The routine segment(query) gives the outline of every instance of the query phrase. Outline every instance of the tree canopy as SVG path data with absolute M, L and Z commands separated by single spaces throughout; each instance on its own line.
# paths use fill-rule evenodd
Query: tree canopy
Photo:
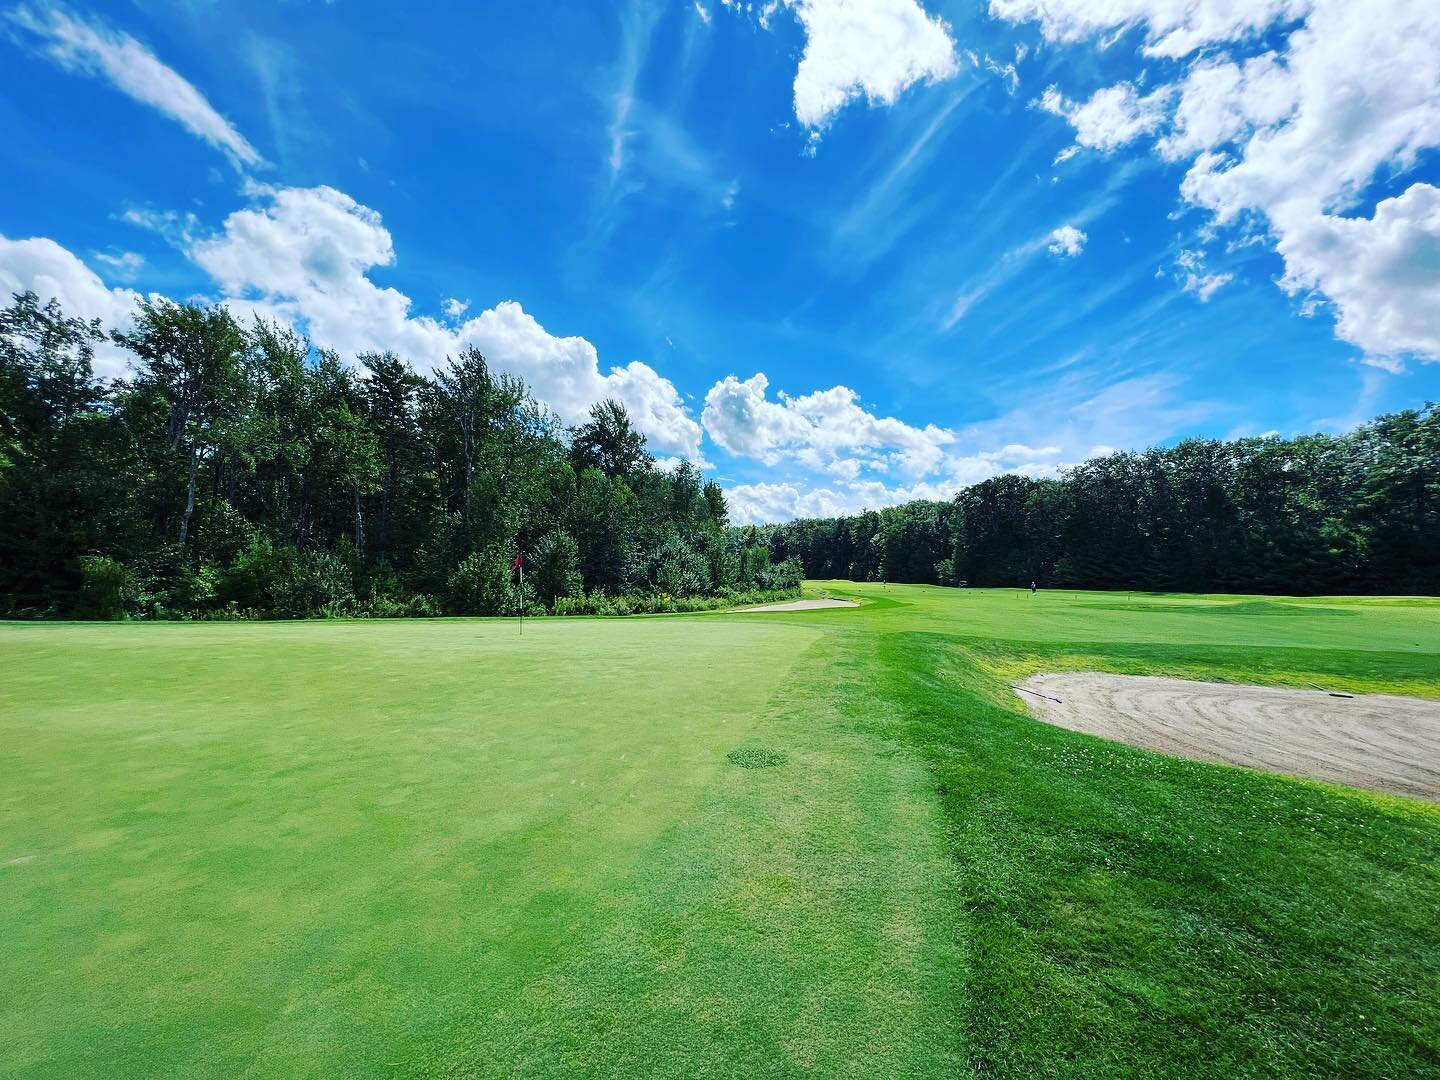
M 620 612 L 797 590 L 801 568 L 745 552 L 758 538 L 729 528 L 723 492 L 688 462 L 661 469 L 620 402 L 603 401 L 575 429 L 566 429 L 516 378 L 494 371 L 479 352 L 468 348 L 430 377 L 390 353 L 360 355 L 352 366 L 284 328 L 261 322 L 242 327 L 226 308 L 158 301 L 141 303 L 131 329 L 112 338 L 132 356 L 133 375 L 107 384 L 93 377 L 94 348 L 107 339 L 104 330 L 23 293 L 0 316 L 0 610 L 13 615 L 289 617 L 329 614 L 510 614 L 526 609 Z M 512 567 L 518 553 L 530 571 L 522 594 Z
M 846 517 L 798 521 L 759 530 L 756 541 L 778 558 L 797 557 L 810 577 L 985 586 L 1041 585 L 1083 588 L 1202 592 L 1416 594 L 1440 594 L 1440 406 L 1432 405 L 1380 417 L 1348 434 L 1182 441 L 1176 446 L 1095 458 L 1049 479 L 1006 474 L 966 488 L 948 502 L 922 501 Z
M 797 589 L 803 576 L 920 583 L 1233 592 L 1434 594 L 1440 591 L 1440 408 L 1434 404 L 1377 418 L 1347 434 L 1207 440 L 1093 459 L 1049 479 L 1006 474 L 966 488 L 949 501 L 925 501 L 837 518 L 732 528 L 723 491 L 691 462 L 660 468 L 620 402 L 600 401 L 581 424 L 567 429 L 517 381 L 468 348 L 428 376 L 391 353 L 359 355 L 351 364 L 278 325 L 240 325 L 226 308 L 157 300 L 140 304 L 131 330 L 113 335 L 27 293 L 0 314 L 0 613 L 27 616 L 292 617 L 325 614 L 504 614 L 526 610 L 619 613 Z M 108 383 L 93 376 L 94 349 L 109 339 L 130 352 L 133 374 Z M 510 569 L 519 553 L 530 571 L 523 595 Z

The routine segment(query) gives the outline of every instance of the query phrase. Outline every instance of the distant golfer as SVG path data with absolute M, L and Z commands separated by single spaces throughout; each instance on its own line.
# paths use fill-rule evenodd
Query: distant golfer
M 1030 593 L 1032 596 L 1036 594 L 1038 586 L 1036 581 L 1032 580 L 1030 584 Z

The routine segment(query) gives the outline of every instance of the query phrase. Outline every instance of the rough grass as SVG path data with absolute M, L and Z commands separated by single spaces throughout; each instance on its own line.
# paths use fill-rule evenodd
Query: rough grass
M 733 750 L 725 756 L 734 765 L 749 769 L 778 767 L 787 763 L 788 757 L 782 752 L 756 747 L 744 747 Z
M 175 626 L 0 626 L 0 1063 L 18 1075 L 1155 1075 L 1404 1075 L 1440 1071 L 1440 811 L 1422 804 L 1145 753 L 1046 726 L 1028 718 L 1004 684 L 1036 670 L 1091 669 L 1440 695 L 1440 606 L 1427 602 L 993 592 L 824 582 L 813 591 L 870 601 L 854 610 L 527 623 L 467 621 Z M 730 753 L 784 756 L 784 768 L 736 768 Z

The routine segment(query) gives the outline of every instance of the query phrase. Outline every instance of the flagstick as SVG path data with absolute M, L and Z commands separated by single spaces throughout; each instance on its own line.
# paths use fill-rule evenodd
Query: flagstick
M 519 568 L 519 628 L 520 636 L 523 636 L 524 602 L 523 587 L 523 561 Z

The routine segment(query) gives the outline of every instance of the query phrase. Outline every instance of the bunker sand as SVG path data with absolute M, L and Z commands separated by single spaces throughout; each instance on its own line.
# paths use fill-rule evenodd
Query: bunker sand
M 1342 700 L 1323 691 L 1195 682 L 1170 678 L 1090 673 L 1036 675 L 1024 683 L 1024 700 L 1037 717 L 1057 726 L 1188 759 L 1246 766 L 1440 802 L 1440 701 L 1388 695 L 1364 695 Z
M 745 608 L 740 610 L 749 612 L 786 611 L 797 611 L 836 608 L 851 608 L 859 606 L 855 601 L 836 599 L 802 599 L 793 601 L 777 603 Z

